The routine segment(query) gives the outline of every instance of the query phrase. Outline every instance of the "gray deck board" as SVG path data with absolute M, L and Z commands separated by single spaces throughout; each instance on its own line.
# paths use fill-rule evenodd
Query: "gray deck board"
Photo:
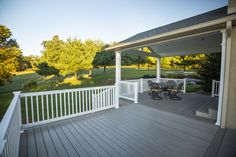
M 42 136 L 44 140 L 45 146 L 45 147 L 47 151 L 48 156 L 53 156 L 57 157 L 58 155 L 57 151 L 56 150 L 50 135 L 47 128 L 45 127 L 40 128 L 41 130 Z
M 35 138 L 37 150 L 38 155 L 37 153 L 37 155 L 41 157 L 45 157 L 47 156 L 47 152 L 46 150 L 44 141 L 42 135 L 40 128 L 36 128 L 35 130 L 34 128 Z
M 54 126 L 54 130 L 55 130 L 63 145 L 66 150 L 66 151 L 70 157 L 75 157 L 79 156 L 79 153 L 77 152 L 75 147 L 73 146 L 64 133 L 58 125 L 52 125 Z
M 71 124 L 65 123 L 62 125 L 66 126 L 71 133 L 77 141 L 78 142 L 82 145 L 84 149 L 88 152 L 90 156 L 94 156 L 95 157 L 100 156 L 98 152 L 96 151 L 95 150 L 88 142 L 84 137 L 80 135 L 77 131 Z
M 33 129 L 31 129 L 27 131 L 27 146 L 30 146 L 31 148 L 32 149 L 28 149 L 27 148 L 28 156 L 37 156 L 37 147 L 36 146 L 34 133 Z
M 100 137 L 93 131 L 94 129 L 95 128 L 89 129 L 86 125 L 82 124 L 85 122 L 76 123 L 78 122 L 76 121 L 73 122 L 75 123 L 82 129 L 90 135 L 93 140 L 97 142 L 101 147 L 111 155 L 115 157 L 121 156 L 121 154 L 115 149 L 110 145 L 107 143 L 109 143 L 108 141 L 110 140 L 104 139 Z
M 85 122 L 87 123 L 84 123 L 87 127 L 93 129 L 96 135 L 97 135 L 104 139 L 107 139 L 107 143 L 113 148 L 118 151 L 121 155 L 122 156 L 131 156 L 133 155 L 129 152 L 131 151 L 127 151 L 125 145 L 118 140 L 113 137 L 115 136 L 113 136 L 102 129 L 98 125 L 93 123 L 94 122 L 88 121 Z
M 21 134 L 20 141 L 20 145 L 19 156 L 23 156 L 21 157 L 27 156 L 27 137 L 26 133 L 22 133 L 24 134 Z
M 164 100 L 170 104 L 165 106 L 164 102 L 151 102 L 153 106 L 147 105 L 143 105 L 141 101 L 139 104 L 127 104 L 120 107 L 120 109 L 111 109 L 70 119 L 45 125 L 32 129 L 26 130 L 21 136 L 19 157 L 36 157 L 47 156 L 51 157 L 58 156 L 64 157 L 69 156 L 83 156 L 87 157 L 112 156 L 120 156 L 124 157 L 129 156 L 136 157 L 149 156 L 184 157 L 182 156 L 195 157 L 204 156 L 218 129 L 214 124 L 208 121 L 191 118 L 191 115 L 196 107 L 201 104 L 211 103 L 216 100 L 205 97 L 201 99 L 197 98 L 193 98 L 195 102 L 191 101 L 191 97 L 185 97 L 181 108 L 181 101 L 176 101 Z M 157 105 L 162 109 L 159 109 L 153 105 Z M 176 110 L 175 112 L 167 112 L 170 110 Z M 182 112 L 188 112 L 183 114 L 178 114 Z M 175 105 L 171 109 L 171 105 Z M 221 152 L 224 152 L 223 148 Z
M 80 156 L 89 157 L 89 154 L 88 153 L 83 147 L 75 138 L 71 133 L 64 125 L 60 124 L 60 126 L 63 131 L 67 137 L 69 141 L 70 141 L 74 148 L 75 150 L 76 148 L 77 154 L 78 152 Z
M 53 142 L 58 155 L 61 157 L 68 157 L 69 155 L 61 141 L 57 134 L 55 130 L 52 126 L 48 125 L 50 126 L 47 126 L 47 128 L 51 137 L 51 138 Z
M 92 135 L 90 135 L 79 126 L 76 124 L 71 122 L 70 124 L 76 129 L 74 130 L 77 130 L 81 135 L 81 136 L 85 138 L 89 143 L 100 155 L 105 157 L 107 156 L 111 156 L 111 154 L 110 154 L 105 150 L 104 149 L 100 144 L 95 141 L 94 140 L 91 136 Z

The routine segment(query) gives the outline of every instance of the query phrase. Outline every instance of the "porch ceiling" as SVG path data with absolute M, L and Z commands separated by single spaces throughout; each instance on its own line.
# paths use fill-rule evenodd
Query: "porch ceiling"
M 221 52 L 221 47 L 222 35 L 220 31 L 214 31 L 216 32 L 211 32 L 192 36 L 176 39 L 172 39 L 167 41 L 155 43 L 147 46 L 151 51 L 151 53 L 146 53 L 141 51 L 135 50 L 129 50 L 121 51 L 128 54 L 144 55 L 146 56 L 157 57 L 165 57 L 174 56 L 189 55 L 203 53 L 210 53 Z
M 167 42 L 157 43 L 149 46 L 152 52 L 152 53 L 156 54 L 161 57 L 175 56 L 180 55 L 188 55 L 202 53 L 210 53 L 221 52 L 221 45 L 222 37 L 221 32 L 217 31 L 219 32 L 214 32 L 206 34 L 199 35 L 191 37 L 188 37 L 180 39 L 168 41 Z

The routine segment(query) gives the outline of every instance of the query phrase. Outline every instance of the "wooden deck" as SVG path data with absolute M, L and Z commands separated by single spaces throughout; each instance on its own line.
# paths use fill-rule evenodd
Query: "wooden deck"
M 217 108 L 218 104 L 218 97 L 213 97 L 206 95 L 199 94 L 193 93 L 187 93 L 185 94 L 181 93 L 177 94 L 183 99 L 180 101 L 172 100 L 168 99 L 168 97 L 165 98 L 162 93 L 163 100 L 155 100 L 151 99 L 147 92 L 146 92 L 142 94 L 139 94 L 139 104 L 153 108 L 164 111 L 176 114 L 190 118 L 207 122 L 214 124 L 216 120 L 213 120 L 196 116 L 195 111 L 202 108 L 206 108 L 209 106 L 214 107 L 212 108 Z
M 36 128 L 30 129 L 26 131 L 21 135 L 20 146 L 20 157 L 40 157 L 49 156 L 53 157 L 58 156 L 64 157 L 71 156 L 123 156 L 121 157 L 130 156 L 136 157 L 141 156 L 154 156 L 183 157 L 185 156 L 190 157 L 194 156 L 199 157 L 204 155 L 218 129 L 214 124 L 201 121 L 176 114 L 175 114 L 162 111 L 139 104 L 131 104 L 121 106 L 120 109 L 111 109 L 59 122 L 50 124 Z

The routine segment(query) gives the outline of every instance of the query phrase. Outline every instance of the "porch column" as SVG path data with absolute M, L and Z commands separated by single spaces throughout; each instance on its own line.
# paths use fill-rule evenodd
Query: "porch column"
M 121 78 L 121 52 L 119 51 L 117 51 L 115 52 L 116 56 L 116 74 L 115 72 L 116 76 L 115 75 L 116 79 L 116 84 L 115 82 L 116 90 L 116 98 L 115 96 L 116 101 L 115 108 L 119 108 L 119 91 L 121 90 L 119 90 Z
M 160 66 L 161 64 L 161 58 L 159 58 L 161 57 L 157 58 L 157 69 L 156 74 L 157 82 L 160 82 L 161 74 Z
M 222 45 L 221 60 L 221 64 L 220 81 L 219 96 L 218 103 L 217 120 L 215 124 L 216 125 L 220 126 L 221 122 L 222 108 L 223 104 L 224 86 L 224 81 L 225 65 L 225 59 L 226 47 L 226 43 L 227 37 L 226 30 L 223 30 L 221 31 L 222 35 L 222 40 L 221 47 Z

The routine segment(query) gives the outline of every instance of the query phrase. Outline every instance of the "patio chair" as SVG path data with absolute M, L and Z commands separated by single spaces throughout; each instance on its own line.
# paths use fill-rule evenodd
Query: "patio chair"
M 159 85 L 158 83 L 155 83 L 150 80 L 149 82 L 148 80 L 148 85 L 151 91 L 149 94 L 150 95 L 152 99 L 157 100 L 161 100 L 162 98 L 160 95 L 162 91 L 162 90 Z
M 173 100 L 181 100 L 182 98 L 177 95 L 177 94 L 181 92 L 183 85 L 183 83 L 179 83 L 176 87 L 172 89 L 168 89 L 169 93 L 169 98 Z

